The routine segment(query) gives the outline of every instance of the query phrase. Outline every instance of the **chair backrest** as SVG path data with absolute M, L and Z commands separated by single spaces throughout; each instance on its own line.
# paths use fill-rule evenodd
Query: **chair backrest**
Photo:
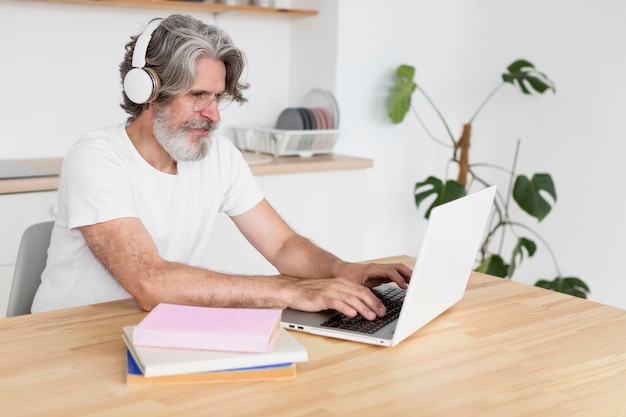
M 7 311 L 7 317 L 30 314 L 34 296 L 41 282 L 41 275 L 46 265 L 47 259 L 47 252 L 50 242 L 52 230 L 54 223 L 53 221 L 46 222 L 35 224 L 27 228 L 23 234 L 18 251 L 9 299 Z

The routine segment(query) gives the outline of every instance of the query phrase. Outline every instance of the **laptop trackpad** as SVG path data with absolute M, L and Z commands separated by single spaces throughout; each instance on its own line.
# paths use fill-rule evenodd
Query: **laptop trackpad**
M 289 308 L 283 309 L 282 320 L 283 327 L 296 329 L 300 326 L 318 326 L 332 317 L 341 314 L 334 310 L 328 310 L 314 313 L 295 310 Z

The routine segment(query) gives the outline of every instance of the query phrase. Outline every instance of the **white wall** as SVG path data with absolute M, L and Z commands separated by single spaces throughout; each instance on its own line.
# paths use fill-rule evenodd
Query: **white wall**
M 405 63 L 417 66 L 417 80 L 437 103 L 457 135 L 480 102 L 497 84 L 506 67 L 517 58 L 527 58 L 556 83 L 556 94 L 528 98 L 509 86 L 505 87 L 485 109 L 474 125 L 471 162 L 494 162 L 510 168 L 516 139 L 523 139 L 517 171 L 530 175 L 536 172 L 550 172 L 556 182 L 558 201 L 553 211 L 537 228 L 554 250 L 563 274 L 581 277 L 592 287 L 591 299 L 624 308 L 626 304 L 626 266 L 623 261 L 626 243 L 621 237 L 626 229 L 622 188 L 626 175 L 622 169 L 626 144 L 621 138 L 626 107 L 626 78 L 622 76 L 626 63 L 623 41 L 626 31 L 621 18 L 626 14 L 626 4 L 617 0 L 584 1 L 530 0 L 522 4 L 492 0 L 403 1 L 341 0 L 340 4 L 337 91 L 342 106 L 344 125 L 348 132 L 339 144 L 338 152 L 373 156 L 375 160 L 370 186 L 368 256 L 414 251 L 425 223 L 415 211 L 411 200 L 413 183 L 431 174 L 442 176 L 449 153 L 433 144 L 412 118 L 399 126 L 390 124 L 385 118 L 392 73 L 399 64 Z M 540 247 L 536 256 L 526 262 L 515 280 L 534 283 L 538 277 L 553 278 L 556 274 L 545 249 Z M 495 176 L 502 187 L 506 182 Z
M 223 118 L 233 124 L 271 125 L 282 107 L 294 104 L 311 86 L 333 89 L 340 103 L 343 134 L 336 152 L 373 158 L 366 211 L 369 222 L 365 236 L 366 258 L 415 252 L 426 224 L 412 203 L 413 184 L 431 174 L 443 176 L 448 151 L 432 143 L 413 119 L 394 126 L 385 117 L 394 69 L 402 62 L 417 66 L 417 78 L 445 114 L 456 134 L 486 94 L 497 84 L 507 64 L 518 58 L 527 58 L 556 82 L 557 94 L 527 98 L 508 86 L 492 101 L 474 125 L 472 162 L 492 161 L 509 167 L 516 139 L 523 140 L 518 170 L 527 174 L 543 171 L 552 173 L 560 197 L 552 213 L 538 228 L 556 253 L 563 274 L 583 277 L 592 286 L 591 300 L 626 308 L 626 268 L 620 260 L 626 246 L 620 236 L 626 221 L 621 215 L 624 199 L 620 193 L 625 174 L 620 170 L 626 145 L 621 139 L 626 81 L 621 75 L 626 62 L 622 40 L 626 38 L 626 29 L 620 20 L 626 9 L 620 0 L 527 1 L 522 4 L 493 0 L 318 0 L 297 1 L 298 5 L 320 8 L 320 16 L 290 19 L 252 16 L 220 16 L 219 23 L 249 55 L 250 104 L 238 109 L 229 109 Z M 118 105 L 120 95 L 117 68 L 127 38 L 146 19 L 165 12 L 160 10 L 34 3 L 7 0 L 0 3 L 0 44 L 3 55 L 0 67 L 0 158 L 62 156 L 81 134 L 96 127 L 119 122 L 124 117 Z M 520 270 L 515 280 L 532 282 L 541 275 L 552 279 L 554 271 L 544 249 L 539 247 L 539 253 Z M 210 23 L 213 14 L 194 14 Z
M 143 8 L 40 3 L 7 0 L 0 2 L 0 48 L 3 52 L 0 68 L 0 136 L 0 159 L 63 156 L 81 135 L 95 128 L 120 123 L 127 117 L 119 106 L 121 95 L 118 66 L 123 57 L 124 47 L 131 34 L 139 33 L 148 19 L 155 17 L 163 17 L 177 11 Z M 209 23 L 216 23 L 229 32 L 238 46 L 246 51 L 249 67 L 246 80 L 252 85 L 248 93 L 249 102 L 245 107 L 232 106 L 226 110 L 224 119 L 233 124 L 266 124 L 275 120 L 277 110 L 288 102 L 289 59 L 290 19 L 269 16 L 261 18 L 248 15 L 220 15 L 216 17 L 211 13 L 191 13 L 184 11 Z

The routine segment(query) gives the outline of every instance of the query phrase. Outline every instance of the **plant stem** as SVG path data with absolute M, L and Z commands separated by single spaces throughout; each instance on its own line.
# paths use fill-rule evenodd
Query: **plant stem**
M 417 111 L 412 104 L 411 106 L 410 104 L 410 108 L 420 124 L 428 136 L 434 141 L 439 144 L 443 146 L 449 146 L 448 144 L 443 141 L 439 139 L 429 130 Z
M 507 222 L 509 219 L 509 211 L 510 200 L 513 192 L 514 180 L 516 171 L 516 167 L 518 159 L 521 141 L 518 138 L 516 145 L 514 156 L 513 164 L 510 173 L 509 185 L 507 190 L 505 202 L 504 207 L 504 217 Z M 499 252 L 501 253 L 503 248 L 505 235 L 504 230 L 501 235 L 500 246 Z
M 557 277 L 563 277 L 559 267 L 554 253 L 548 243 L 535 231 L 526 225 L 521 223 L 513 222 L 509 221 L 507 222 L 510 226 L 514 226 L 524 228 L 538 238 L 547 249 L 553 262 L 555 268 L 557 272 Z
M 521 139 L 517 139 L 516 146 L 514 156 L 513 164 L 511 169 L 510 176 L 508 191 L 507 196 L 505 207 L 506 213 L 508 219 L 508 209 L 510 201 L 511 196 L 512 196 L 517 163 L 519 155 L 519 151 L 521 143 Z
M 470 171 L 475 167 L 485 167 L 490 168 L 501 171 L 509 175 L 511 171 L 507 168 L 499 166 L 494 164 L 486 163 L 472 163 L 470 166 Z
M 467 185 L 467 177 L 469 169 L 469 151 L 471 143 L 471 124 L 464 124 L 462 134 L 457 143 L 457 147 L 454 152 L 460 149 L 459 170 L 457 180 L 460 184 L 466 187 Z
M 423 89 L 424 88 L 419 88 L 418 91 L 424 96 L 436 113 L 444 126 L 451 140 L 453 146 L 456 146 L 456 142 L 454 137 L 444 117 L 435 104 Z
M 506 83 L 502 82 L 485 98 L 478 108 L 474 114 L 470 119 L 468 123 L 472 124 L 480 112 L 483 108 L 503 85 Z

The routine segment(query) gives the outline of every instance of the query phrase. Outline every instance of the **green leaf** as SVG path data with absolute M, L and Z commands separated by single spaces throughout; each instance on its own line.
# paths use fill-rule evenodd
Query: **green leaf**
M 586 298 L 590 290 L 586 283 L 577 277 L 556 277 L 554 280 L 550 281 L 544 279 L 536 281 L 535 286 L 582 298 Z
M 475 271 L 499 277 L 506 278 L 509 267 L 499 255 L 494 254 L 483 261 Z
M 542 94 L 547 90 L 553 88 L 553 87 L 540 78 L 539 77 L 527 76 L 526 79 L 533 89 Z
M 403 120 L 411 105 L 411 96 L 417 87 L 417 85 L 413 80 L 415 72 L 415 68 L 411 66 L 401 65 L 396 69 L 396 81 L 389 107 L 389 116 L 393 123 L 399 123 Z
M 467 192 L 464 186 L 455 180 L 449 180 L 444 184 L 442 180 L 432 176 L 430 176 L 425 181 L 416 183 L 414 189 L 416 206 L 419 207 L 422 202 L 430 196 L 435 195 L 436 197 L 431 205 L 427 210 L 424 217 L 428 219 L 433 208 L 437 206 L 467 195 Z
M 563 280 L 569 285 L 579 287 L 587 292 L 591 292 L 589 288 L 585 282 L 579 278 L 575 277 L 567 277 Z
M 535 174 L 530 181 L 524 174 L 517 177 L 514 185 L 513 196 L 519 206 L 530 215 L 536 218 L 540 221 L 551 211 L 551 205 L 543 197 L 540 192 L 543 191 L 547 192 L 553 199 L 555 203 L 557 198 L 554 184 L 550 175 L 546 173 Z
M 514 62 L 507 68 L 508 73 L 501 74 L 503 81 L 518 86 L 524 94 L 531 94 L 531 89 L 541 94 L 548 90 L 555 92 L 554 83 L 544 74 L 538 71 L 536 71 L 534 65 L 528 61 L 521 59 Z
M 527 238 L 521 237 L 518 241 L 513 250 L 511 259 L 511 263 L 505 276 L 512 277 L 517 265 L 521 264 L 524 257 L 523 249 L 525 249 L 528 257 L 532 257 L 536 251 L 537 246 L 534 242 Z

